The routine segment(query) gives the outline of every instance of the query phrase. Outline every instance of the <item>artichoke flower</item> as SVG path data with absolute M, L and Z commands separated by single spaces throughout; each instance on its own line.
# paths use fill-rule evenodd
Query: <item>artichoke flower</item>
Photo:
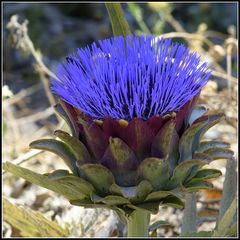
M 56 139 L 43 139 L 35 141 L 30 144 L 31 148 L 42 149 L 57 153 L 66 163 L 71 171 L 59 169 L 45 176 L 54 183 L 61 184 L 69 190 L 63 194 L 69 199 L 71 204 L 87 207 L 101 207 L 113 209 L 123 218 L 130 216 L 136 209 L 153 213 L 157 213 L 160 204 L 180 208 L 184 207 L 183 198 L 185 192 L 195 192 L 199 190 L 212 188 L 212 184 L 207 180 L 218 177 L 222 173 L 218 170 L 204 167 L 217 158 L 230 158 L 232 154 L 228 143 L 216 141 L 201 141 L 202 137 L 207 130 L 224 118 L 223 114 L 208 111 L 205 107 L 196 105 L 201 90 L 209 79 L 211 72 L 206 63 L 200 63 L 200 57 L 195 53 L 190 53 L 189 49 L 178 43 L 173 44 L 169 39 L 157 39 L 152 36 L 135 36 L 131 35 L 125 38 L 121 37 L 107 39 L 78 50 L 76 54 L 69 55 L 56 73 L 59 80 L 52 79 L 51 91 L 59 98 L 59 102 L 55 107 L 56 111 L 62 116 L 68 125 L 71 133 L 60 130 L 55 131 Z

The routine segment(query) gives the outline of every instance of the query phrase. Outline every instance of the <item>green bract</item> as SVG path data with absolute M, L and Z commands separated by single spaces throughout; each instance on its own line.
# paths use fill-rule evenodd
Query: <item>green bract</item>
M 70 169 L 71 173 L 66 170 L 57 170 L 52 173 L 41 175 L 8 163 L 4 164 L 5 169 L 31 182 L 59 193 L 68 198 L 71 204 L 87 207 L 103 207 L 113 209 L 122 217 L 129 214 L 133 211 L 139 209 L 148 211 L 157 214 L 159 205 L 165 205 L 180 208 L 185 207 L 182 200 L 184 192 L 195 192 L 201 189 L 209 189 L 213 187 L 208 180 L 220 176 L 221 172 L 216 169 L 202 168 L 215 159 L 224 158 L 231 158 L 233 153 L 229 148 L 229 143 L 213 141 L 201 141 L 203 134 L 211 127 L 220 121 L 224 114 L 209 113 L 201 107 L 195 107 L 190 114 L 184 116 L 179 125 L 179 119 L 182 115 L 181 111 L 173 116 L 163 117 L 157 116 L 147 121 L 135 119 L 129 122 L 106 119 L 101 122 L 92 120 L 84 116 L 80 112 L 64 102 L 60 102 L 56 107 L 57 111 L 62 115 L 70 127 L 72 134 L 60 130 L 54 131 L 59 140 L 51 139 L 44 139 L 35 141 L 30 144 L 31 148 L 48 150 L 60 156 L 66 163 Z

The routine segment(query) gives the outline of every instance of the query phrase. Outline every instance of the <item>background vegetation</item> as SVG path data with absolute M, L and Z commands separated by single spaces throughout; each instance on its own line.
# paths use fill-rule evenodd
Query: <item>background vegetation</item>
M 68 54 L 97 40 L 112 37 L 111 25 L 104 3 L 3 3 L 3 10 L 3 97 L 3 161 L 10 161 L 32 169 L 40 173 L 48 172 L 60 168 L 66 168 L 60 159 L 53 155 L 39 151 L 30 151 L 28 146 L 30 142 L 39 138 L 51 136 L 54 130 L 58 129 L 63 124 L 56 116 L 52 107 L 55 101 L 54 97 L 49 93 L 49 78 L 58 65 Z M 237 3 L 152 3 L 126 3 L 122 4 L 126 18 L 132 31 L 136 34 L 154 34 L 172 38 L 189 46 L 192 51 L 198 51 L 214 70 L 211 80 L 202 92 L 201 102 L 214 110 L 220 110 L 226 114 L 226 120 L 212 129 L 206 137 L 230 142 L 237 158 L 237 63 Z M 102 209 L 94 210 L 72 206 L 65 200 L 47 190 L 40 188 L 9 174 L 3 174 L 3 196 L 11 202 L 5 201 L 4 224 L 3 237 L 24 236 L 110 236 L 123 236 L 126 231 L 113 213 Z M 224 176 L 214 182 L 215 187 L 213 191 L 202 191 L 198 196 L 198 204 L 199 230 L 212 230 L 215 226 L 222 192 Z M 162 224 L 161 228 L 154 232 L 157 236 L 178 236 L 181 227 L 182 211 L 168 208 L 151 218 L 152 222 L 158 220 L 165 220 L 169 223 Z M 12 221 L 10 209 L 30 224 L 26 226 Z M 37 229 L 38 221 L 43 221 L 53 227 L 45 233 L 42 228 Z M 225 173 L 225 159 L 212 163 Z M 25 205 L 24 212 L 13 206 Z M 58 222 L 57 227 L 48 220 Z

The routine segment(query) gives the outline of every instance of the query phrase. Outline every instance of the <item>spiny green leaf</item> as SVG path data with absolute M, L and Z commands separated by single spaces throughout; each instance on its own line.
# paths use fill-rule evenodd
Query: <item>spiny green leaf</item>
M 192 143 L 192 152 L 195 152 L 199 147 L 200 141 L 203 136 L 208 130 L 219 122 L 224 116 L 224 114 L 223 113 L 219 113 L 215 114 L 216 113 L 212 113 L 205 116 L 203 116 L 198 119 L 197 119 L 195 124 L 199 122 L 206 122 L 207 124 L 197 132 Z
M 178 197 L 174 192 L 168 191 L 158 191 L 154 192 L 151 192 L 147 197 L 145 200 L 145 202 L 154 201 L 159 201 L 164 198 L 170 196 Z
M 68 116 L 68 115 L 61 104 L 59 103 L 57 103 L 54 107 L 55 111 L 64 119 L 70 129 L 73 136 L 77 135 L 76 134 L 75 126 L 72 123 Z
M 89 196 L 87 196 L 81 192 L 81 187 L 77 187 L 79 186 L 79 181 L 81 181 L 81 179 L 77 177 L 72 175 L 71 179 L 72 178 L 77 179 L 72 182 L 70 181 L 71 184 L 67 183 L 65 184 L 58 180 L 52 180 L 47 177 L 49 176 L 39 174 L 32 171 L 13 164 L 8 162 L 7 162 L 3 164 L 3 169 L 7 171 L 8 172 L 10 172 L 16 176 L 20 177 L 32 183 L 48 189 L 58 193 L 64 196 L 70 200 L 79 199 L 84 199 L 88 197 Z
M 173 189 L 177 187 L 178 185 L 179 184 L 185 181 L 191 172 L 192 168 L 196 166 L 198 168 L 202 167 L 204 165 L 208 163 L 206 161 L 196 160 L 186 160 L 188 161 L 184 161 L 181 163 L 175 168 L 172 176 L 166 187 L 168 188 L 166 189 Z
M 173 196 L 168 196 L 161 201 L 161 205 L 168 206 L 175 208 L 182 209 L 184 207 L 184 203 L 177 197 Z
M 203 152 L 208 155 L 214 159 L 231 159 L 233 157 L 234 153 L 233 151 L 229 149 L 219 148 L 211 148 L 205 151 Z
M 226 142 L 218 141 L 202 141 L 200 144 L 200 145 L 197 151 L 199 152 L 203 152 L 211 148 L 230 148 L 230 144 Z
M 49 151 L 54 153 L 61 157 L 65 162 L 67 165 L 75 175 L 78 175 L 78 172 L 76 164 L 77 159 L 76 159 L 71 150 L 66 144 L 60 141 L 53 139 L 39 139 L 41 140 L 37 140 L 30 143 L 30 148 L 39 149 Z
M 216 178 L 222 175 L 221 171 L 220 171 L 216 169 L 202 169 L 198 171 L 194 177 L 194 179 L 203 179 L 201 180 L 205 179 L 203 180 L 209 179 Z
M 209 115 L 207 115 L 208 119 L 207 118 L 207 123 L 208 123 L 206 127 L 205 127 L 201 133 L 202 136 L 208 129 L 209 129 L 213 126 L 217 124 L 221 120 L 225 117 L 224 113 L 209 113 Z M 204 119 L 204 116 L 203 117 Z
M 213 189 L 213 184 L 202 180 L 200 179 L 193 179 L 189 181 L 185 184 L 183 184 L 183 190 L 187 192 L 195 192 L 201 189 Z
M 192 159 L 193 149 L 192 150 L 192 145 L 196 137 L 196 134 L 202 129 L 207 126 L 207 122 L 205 121 L 202 122 L 194 124 L 185 131 L 180 139 L 179 144 L 180 162 L 181 162 L 184 160 L 188 160 Z
M 213 158 L 208 155 L 205 153 L 197 153 L 199 152 L 193 154 L 193 159 L 204 161 L 207 161 L 209 163 L 214 160 L 213 159 Z
M 95 190 L 91 184 L 83 179 L 75 176 L 73 175 L 68 175 L 56 180 L 55 181 L 63 186 L 65 186 L 70 189 L 72 189 L 73 193 L 75 192 L 79 192 L 85 195 L 86 196 L 90 196 Z
M 79 116 L 79 110 L 77 110 L 73 107 L 67 103 L 62 100 L 59 100 L 59 104 L 60 104 L 62 108 L 65 113 L 65 115 L 67 115 L 68 120 L 67 122 L 69 126 L 70 124 L 72 131 L 72 136 L 76 137 L 77 138 L 79 137 L 80 127 L 79 122 L 77 120 Z
M 209 163 L 214 160 L 211 157 L 204 153 L 194 153 L 193 155 L 193 159 L 206 162 Z M 196 165 L 192 167 L 190 171 L 189 169 L 189 173 L 186 179 L 184 180 L 187 181 L 193 178 L 197 172 L 198 172 L 201 167 L 201 165 L 199 166 L 200 165 Z
M 205 114 L 207 111 L 206 107 L 202 106 L 197 106 L 193 109 L 188 121 L 187 121 L 190 126 L 194 123 L 195 119 L 196 120 Z
M 83 143 L 78 139 L 69 135 L 69 134 L 61 130 L 57 130 L 53 133 L 68 145 L 68 146 L 72 151 L 78 162 L 79 164 L 79 161 L 82 165 L 84 162 L 88 162 L 91 161 L 91 157 L 87 149 Z

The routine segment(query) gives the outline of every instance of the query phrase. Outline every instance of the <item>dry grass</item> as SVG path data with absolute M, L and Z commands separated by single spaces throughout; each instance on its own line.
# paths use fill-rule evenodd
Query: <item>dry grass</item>
M 3 119 L 7 126 L 7 131 L 4 137 L 3 153 L 4 161 L 11 161 L 17 164 L 22 164 L 41 173 L 64 167 L 63 163 L 55 155 L 43 153 L 42 151 L 29 150 L 28 146 L 31 141 L 43 137 L 52 136 L 53 131 L 62 127 L 61 121 L 56 125 L 51 122 L 48 117 L 55 114 L 51 106 L 55 101 L 49 89 L 49 77 L 56 77 L 43 62 L 40 51 L 35 49 L 34 45 L 28 35 L 27 22 L 20 24 L 15 16 L 13 16 L 7 26 L 14 41 L 15 46 L 18 50 L 26 52 L 34 57 L 36 64 L 35 66 L 41 80 L 41 84 L 35 85 L 3 100 Z M 167 19 L 176 29 L 180 31 L 163 34 L 164 38 L 182 38 L 186 40 L 192 50 L 196 50 L 210 62 L 213 68 L 212 81 L 203 89 L 200 103 L 207 105 L 210 109 L 222 111 L 226 114 L 226 121 L 222 122 L 214 129 L 212 137 L 218 137 L 223 140 L 230 142 L 233 150 L 237 153 L 237 79 L 232 76 L 232 57 L 236 55 L 237 41 L 234 37 L 215 32 L 203 30 L 195 33 L 187 33 L 170 14 Z M 3 193 L 8 199 L 14 203 L 20 202 L 25 204 L 42 212 L 47 216 L 57 220 L 60 223 L 72 222 L 69 227 L 72 231 L 72 236 L 95 236 L 103 234 L 113 235 L 118 225 L 110 224 L 113 220 L 113 216 L 107 211 L 98 211 L 90 214 L 85 210 L 78 210 L 60 198 L 61 201 L 57 201 L 58 197 L 53 194 L 38 187 L 29 185 L 25 181 L 17 179 L 9 174 L 4 174 L 4 189 Z M 26 107 L 29 97 L 44 88 L 50 104 L 48 108 L 40 112 L 36 112 Z M 214 209 L 218 207 L 219 201 L 219 196 L 213 206 L 207 201 L 211 200 L 211 194 L 202 194 L 200 206 L 201 211 L 208 209 Z M 179 223 L 180 219 L 177 218 L 170 220 L 177 225 L 168 227 L 159 230 L 159 234 L 169 235 L 176 234 L 179 230 Z M 88 221 L 75 219 L 76 216 L 71 217 L 66 213 L 74 209 L 75 213 L 82 214 L 82 218 L 86 214 L 94 215 L 94 221 Z M 151 220 L 168 220 L 163 217 L 170 218 L 170 210 L 166 210 L 167 214 L 160 213 L 160 215 L 153 216 Z M 216 83 L 219 78 L 227 81 L 227 87 L 219 92 Z M 5 223 L 5 237 L 14 233 L 15 229 L 12 229 Z M 222 45 L 215 45 L 210 38 L 218 38 L 222 39 Z M 223 177 L 217 184 L 217 191 L 221 191 Z M 225 163 L 220 161 L 218 166 L 224 171 L 225 167 Z M 220 66 L 220 62 L 226 60 L 226 69 Z M 44 126 L 39 127 L 37 123 L 40 120 L 44 121 Z M 206 230 L 209 226 L 209 222 L 201 227 Z M 44 198 L 39 198 L 44 194 Z M 36 204 L 40 199 L 40 203 Z

